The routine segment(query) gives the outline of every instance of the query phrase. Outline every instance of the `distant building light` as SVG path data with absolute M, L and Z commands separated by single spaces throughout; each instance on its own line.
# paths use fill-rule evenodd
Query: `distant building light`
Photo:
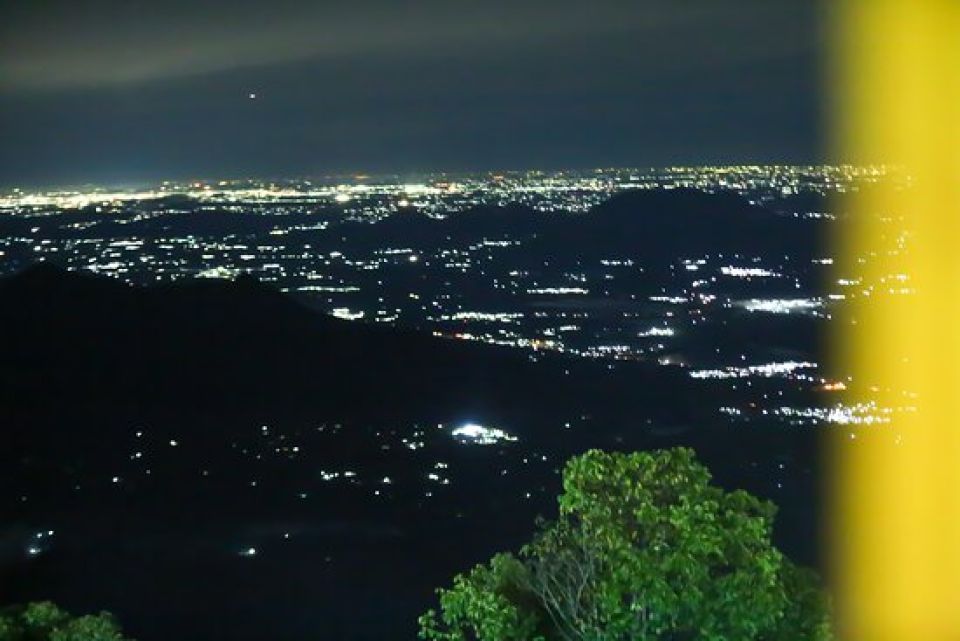
M 657 337 L 672 336 L 676 333 L 672 328 L 666 327 L 658 327 L 654 326 L 642 332 L 638 333 L 638 337 Z
M 779 277 L 781 274 L 762 268 L 730 266 L 723 266 L 719 269 L 722 275 L 738 278 L 748 278 L 759 277 L 764 278 L 775 277 Z
M 819 299 L 815 299 L 797 298 L 799 299 L 752 299 L 741 304 L 748 312 L 758 312 L 778 314 L 788 314 L 797 312 L 802 313 L 813 313 L 819 308 L 823 306 L 823 302 Z
M 196 274 L 197 278 L 231 280 L 237 277 L 240 271 L 222 266 L 215 267 L 199 271 Z
M 589 289 L 578 287 L 547 287 L 545 288 L 532 288 L 526 290 L 527 294 L 538 295 L 584 295 L 589 294 Z
M 364 318 L 365 312 L 361 310 L 355 312 L 345 307 L 335 308 L 330 311 L 334 317 L 346 320 L 358 320 Z

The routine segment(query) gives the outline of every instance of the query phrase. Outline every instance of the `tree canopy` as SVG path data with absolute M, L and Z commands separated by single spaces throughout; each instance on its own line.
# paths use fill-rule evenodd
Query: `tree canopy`
M 710 474 L 689 449 L 676 449 L 628 454 L 591 451 L 570 460 L 565 467 L 557 521 L 540 523 L 533 540 L 516 554 L 502 554 L 454 578 L 452 587 L 438 590 L 440 608 L 420 616 L 420 638 L 430 641 L 824 641 L 832 638 L 828 601 L 815 573 L 792 564 L 770 541 L 776 507 L 743 491 L 728 492 L 712 484 Z
M 118 625 L 109 613 L 103 612 L 98 614 L 75 617 L 49 602 L 35 602 L 24 605 L 8 607 L 0 611 L 0 641 L 129 641 L 122 634 Z

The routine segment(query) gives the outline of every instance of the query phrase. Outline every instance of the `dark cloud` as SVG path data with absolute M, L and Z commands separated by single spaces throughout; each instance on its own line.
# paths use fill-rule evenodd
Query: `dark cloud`
M 5 3 L 0 15 L 0 117 L 6 134 L 0 157 L 3 182 L 78 179 L 116 180 L 158 176 L 308 173 L 349 170 L 564 166 L 741 160 L 815 160 L 817 156 L 819 43 L 816 8 L 811 0 L 516 1 L 470 2 L 316 2 L 285 0 L 270 2 L 156 2 L 78 1 Z

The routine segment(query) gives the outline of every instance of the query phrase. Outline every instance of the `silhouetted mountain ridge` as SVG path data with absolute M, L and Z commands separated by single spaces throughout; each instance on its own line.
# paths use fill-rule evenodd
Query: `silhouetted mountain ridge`
M 616 255 L 634 258 L 671 259 L 681 256 L 724 253 L 766 254 L 783 252 L 805 255 L 814 250 L 818 231 L 813 223 L 782 216 L 730 192 L 709 193 L 688 189 L 670 190 L 630 190 L 616 195 L 592 209 L 588 214 L 563 219 L 540 235 L 537 246 L 553 253 L 566 251 L 588 258 Z
M 523 241 L 523 253 L 542 258 L 566 256 L 594 259 L 603 257 L 646 258 L 660 261 L 706 253 L 740 253 L 754 255 L 787 253 L 805 257 L 815 250 L 820 231 L 818 222 L 794 218 L 752 203 L 732 192 L 709 193 L 691 189 L 631 190 L 618 193 L 584 213 L 559 212 L 544 213 L 523 205 L 485 205 L 438 220 L 406 209 L 374 224 L 336 227 L 334 232 L 343 236 L 349 248 L 408 247 L 427 249 L 447 246 L 452 242 L 469 243 L 487 239 L 510 239 Z

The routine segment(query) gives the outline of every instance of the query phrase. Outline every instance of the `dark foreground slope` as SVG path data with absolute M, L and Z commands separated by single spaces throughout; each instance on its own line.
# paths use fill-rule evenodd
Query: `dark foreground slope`
M 558 470 L 564 458 L 590 447 L 630 449 L 686 444 L 696 447 L 722 483 L 773 497 L 783 506 L 781 544 L 804 561 L 812 560 L 815 459 L 807 436 L 726 428 L 718 419 L 717 407 L 732 402 L 728 390 L 692 380 L 680 371 L 506 350 L 323 317 L 255 281 L 202 282 L 143 289 L 41 266 L 0 282 L 0 327 L 4 357 L 0 365 L 0 511 L 6 516 L 0 533 L 0 603 L 50 597 L 69 608 L 114 610 L 138 639 L 413 639 L 416 616 L 432 602 L 432 588 L 466 566 L 528 539 L 535 514 L 552 514 Z M 451 438 L 450 427 L 470 422 L 499 426 L 519 439 L 488 446 L 466 445 Z
M 516 350 L 437 338 L 426 334 L 379 325 L 353 323 L 318 314 L 250 277 L 235 282 L 196 280 L 182 284 L 140 288 L 42 265 L 0 282 L 0 329 L 6 343 L 0 383 L 4 411 L 29 414 L 39 409 L 102 403 L 136 408 L 179 407 L 273 413 L 281 406 L 308 406 L 330 419 L 401 421 L 422 418 L 425 410 L 436 416 L 467 410 L 474 406 L 550 408 L 561 416 L 589 407 L 610 417 L 644 407 L 650 400 L 687 383 L 682 373 L 657 371 L 649 366 L 624 366 L 630 377 L 613 376 L 607 363 L 573 362 L 553 354 L 527 354 Z

